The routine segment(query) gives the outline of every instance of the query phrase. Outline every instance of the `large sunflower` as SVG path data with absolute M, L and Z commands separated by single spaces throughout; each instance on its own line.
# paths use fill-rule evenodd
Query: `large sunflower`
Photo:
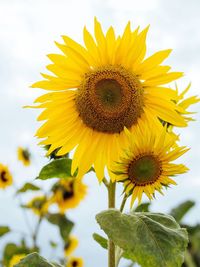
M 36 134 L 40 138 L 44 138 L 41 144 L 50 146 L 49 153 L 59 148 L 57 155 L 64 155 L 76 147 L 72 165 L 72 174 L 78 169 L 78 175 L 83 176 L 93 164 L 99 180 L 103 180 L 105 166 L 109 167 L 111 163 L 119 153 L 120 147 L 124 141 L 124 125 L 132 132 L 139 118 L 151 120 L 157 123 L 157 118 L 177 126 L 186 126 L 185 122 L 178 112 L 183 110 L 171 100 L 174 96 L 175 90 L 170 89 L 165 85 L 183 76 L 181 72 L 170 72 L 170 66 L 159 65 L 170 55 L 171 49 L 160 51 L 145 59 L 146 49 L 146 37 L 149 26 L 140 32 L 139 28 L 132 31 L 129 22 L 121 36 L 116 36 L 112 27 L 104 34 L 99 22 L 95 19 L 94 32 L 95 38 L 84 28 L 83 36 L 84 40 L 84 46 L 77 43 L 67 36 L 63 36 L 64 44 L 56 44 L 63 54 L 51 54 L 47 56 L 53 63 L 46 67 L 53 75 L 41 74 L 45 79 L 31 86 L 51 91 L 35 100 L 41 104 L 37 107 L 45 109 L 37 119 L 46 121 Z
M 164 126 L 158 133 L 153 127 L 149 127 L 149 125 L 140 122 L 133 133 L 131 133 L 126 129 L 125 129 L 128 141 L 127 141 L 126 145 L 122 151 L 118 162 L 114 163 L 112 170 L 115 175 L 116 180 L 124 183 L 124 191 L 127 196 L 132 195 L 131 202 L 131 207 L 133 204 L 137 197 L 140 204 L 143 193 L 151 200 L 155 195 L 156 190 L 162 194 L 162 188 L 171 185 L 176 185 L 176 182 L 171 178 L 178 174 L 185 173 L 188 169 L 182 164 L 173 163 L 173 161 L 177 159 L 188 150 L 186 147 L 179 147 L 176 142 L 177 140 L 177 136 L 168 134 Z
M 7 166 L 4 165 L 0 163 L 0 188 L 4 188 L 3 189 L 9 186 L 13 183 L 13 179 L 11 174 Z

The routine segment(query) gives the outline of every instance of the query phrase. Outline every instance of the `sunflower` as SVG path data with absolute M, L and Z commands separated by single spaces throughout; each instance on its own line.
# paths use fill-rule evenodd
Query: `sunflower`
M 11 258 L 11 259 L 9 263 L 9 267 L 13 267 L 21 261 L 26 255 L 24 254 L 17 254 L 15 255 Z
M 73 253 L 76 248 L 77 248 L 78 244 L 78 239 L 73 236 L 70 236 L 66 243 L 65 242 L 64 250 L 65 256 L 68 256 Z
M 7 166 L 4 165 L 0 163 L 0 188 L 4 188 L 3 189 L 7 187 L 8 186 L 9 186 L 13 183 L 13 179 L 11 174 Z
M 66 179 L 60 179 L 59 182 L 54 185 L 52 189 L 54 193 L 51 201 L 57 204 L 60 210 L 60 212 L 64 213 L 67 209 L 74 208 L 79 205 L 80 201 L 85 197 L 87 189 L 87 185 L 83 184 L 81 180 L 75 179 L 71 177 L 70 177 Z
M 188 109 L 190 106 L 199 102 L 200 102 L 200 98 L 196 97 L 198 96 L 193 96 L 186 98 L 185 99 L 185 95 L 189 90 L 191 86 L 191 82 L 183 91 L 184 92 L 179 93 L 179 90 L 177 84 L 176 87 L 176 96 L 174 100 L 177 105 L 178 106 L 183 110 L 181 114 L 185 120 L 187 122 L 195 120 L 189 115 L 194 114 L 194 112 L 189 112 Z
M 35 197 L 30 201 L 29 202 L 26 206 L 28 208 L 32 209 L 32 210 L 36 215 L 41 216 L 42 216 L 48 212 L 48 210 L 50 203 L 47 198 L 46 196 L 37 196 Z
M 68 37 L 63 35 L 64 44 L 55 43 L 64 54 L 53 54 L 47 55 L 52 62 L 47 68 L 52 74 L 42 74 L 44 80 L 35 83 L 31 87 L 44 89 L 50 92 L 36 99 L 35 103 L 41 103 L 36 108 L 44 108 L 37 120 L 45 122 L 36 133 L 38 138 L 43 138 L 41 145 L 50 145 L 49 154 L 59 148 L 57 155 L 61 156 L 76 148 L 72 164 L 72 175 L 78 168 L 78 175 L 83 176 L 93 164 L 99 181 L 103 179 L 105 166 L 109 167 L 111 163 L 118 155 L 125 138 L 124 126 L 132 132 L 139 119 L 148 119 L 158 127 L 158 118 L 162 120 L 177 126 L 186 126 L 186 122 L 179 113 L 183 110 L 172 101 L 176 91 L 169 88 L 167 84 L 181 77 L 183 72 L 170 72 L 170 67 L 161 65 L 164 59 L 168 57 L 171 51 L 170 49 L 160 51 L 145 59 L 146 49 L 146 38 L 149 26 L 140 31 L 138 26 L 133 32 L 129 21 L 122 35 L 116 36 L 112 26 L 104 35 L 100 24 L 95 17 L 94 26 L 94 39 L 85 27 L 83 33 L 84 47 Z
M 70 258 L 68 263 L 67 263 L 66 267 L 83 267 L 83 259 L 78 257 L 74 257 Z
M 30 156 L 31 156 L 29 151 L 27 151 L 29 150 L 21 147 L 18 147 L 17 153 L 18 155 L 18 160 L 22 162 L 25 166 L 29 166 L 30 164 Z
M 121 153 L 120 160 L 116 163 L 115 162 L 112 170 L 115 174 L 115 179 L 119 182 L 124 182 L 124 191 L 127 196 L 132 195 L 131 202 L 131 208 L 137 197 L 140 205 L 143 193 L 151 200 L 152 200 L 155 195 L 155 190 L 163 194 L 162 189 L 164 187 L 168 187 L 171 185 L 176 185 L 176 182 L 171 178 L 178 174 L 184 173 L 189 169 L 182 164 L 176 164 L 172 162 L 177 159 L 188 150 L 186 147 L 179 147 L 176 142 L 178 138 L 176 136 L 168 134 L 164 126 L 160 132 L 157 132 L 152 126 L 151 128 L 146 124 L 140 123 L 133 133 L 130 133 L 126 128 L 126 133 L 128 141 L 126 147 Z

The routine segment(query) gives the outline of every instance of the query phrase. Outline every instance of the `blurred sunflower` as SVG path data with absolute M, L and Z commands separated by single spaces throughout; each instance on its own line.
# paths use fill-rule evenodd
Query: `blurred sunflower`
M 189 150 L 185 147 L 179 147 L 176 143 L 177 137 L 167 133 L 165 127 L 163 127 L 161 132 L 157 132 L 153 127 L 149 128 L 148 125 L 141 123 L 136 130 L 132 133 L 126 130 L 127 137 L 129 141 L 127 146 L 122 153 L 119 162 L 114 164 L 113 171 L 116 175 L 115 177 L 117 181 L 124 183 L 124 191 L 127 196 L 132 195 L 131 202 L 131 208 L 137 197 L 140 204 L 144 192 L 151 201 L 155 195 L 155 190 L 162 194 L 162 187 L 168 187 L 172 184 L 176 186 L 176 182 L 170 177 L 187 172 L 189 169 L 182 164 L 176 164 L 172 162 Z
M 72 254 L 77 247 L 78 245 L 78 239 L 73 236 L 70 236 L 66 243 L 65 242 L 64 250 L 65 256 L 68 256 Z
M 46 67 L 53 75 L 42 74 L 44 80 L 33 84 L 32 88 L 41 88 L 51 92 L 36 99 L 35 103 L 42 103 L 35 107 L 45 109 L 37 119 L 46 121 L 36 134 L 40 138 L 44 138 L 41 144 L 50 145 L 49 154 L 59 147 L 58 156 L 64 155 L 75 148 L 75 152 L 72 164 L 72 175 L 78 168 L 78 175 L 83 176 L 93 164 L 99 181 L 103 180 L 105 166 L 109 167 L 112 161 L 119 155 L 120 147 L 125 141 L 124 126 L 132 132 L 139 119 L 147 119 L 159 127 L 157 118 L 177 126 L 186 126 L 186 122 L 181 116 L 182 108 L 176 105 L 172 100 L 176 92 L 165 85 L 183 76 L 182 72 L 170 72 L 171 67 L 160 65 L 170 55 L 171 49 L 158 52 L 145 59 L 146 49 L 146 37 L 149 26 L 141 31 L 137 28 L 132 32 L 129 21 L 122 36 L 116 36 L 112 26 L 104 35 L 100 24 L 95 17 L 94 28 L 95 40 L 85 27 L 83 34 L 85 46 L 80 45 L 67 36 L 63 36 L 64 44 L 56 44 L 63 54 L 51 54 L 47 56 L 53 63 Z
M 11 259 L 9 263 L 9 267 L 13 267 L 21 261 L 19 260 L 21 260 L 27 255 L 23 254 L 17 254 L 15 255 L 11 258 Z
M 4 165 L 0 163 L 0 188 L 4 188 L 3 189 L 9 186 L 13 183 L 13 179 L 11 174 L 7 166 Z
M 30 160 L 31 156 L 29 151 L 27 150 L 29 149 L 25 149 L 21 147 L 18 147 L 17 153 L 18 155 L 18 160 L 22 162 L 25 166 L 29 166 L 30 164 Z
M 79 205 L 81 201 L 85 196 L 87 191 L 87 187 L 86 185 L 81 182 L 83 181 L 73 178 L 69 178 L 65 179 L 60 179 L 59 182 L 54 185 L 52 189 L 54 193 L 51 199 L 51 202 L 55 203 L 59 206 L 60 212 L 64 213 L 67 209 L 74 208 Z
M 46 196 L 38 196 L 34 197 L 31 201 L 29 201 L 27 205 L 25 205 L 26 207 L 31 209 L 36 215 L 41 216 L 45 215 L 48 211 L 48 210 L 50 203 Z
M 78 257 L 73 257 L 71 258 L 70 258 L 66 266 L 67 267 L 83 267 L 83 259 Z

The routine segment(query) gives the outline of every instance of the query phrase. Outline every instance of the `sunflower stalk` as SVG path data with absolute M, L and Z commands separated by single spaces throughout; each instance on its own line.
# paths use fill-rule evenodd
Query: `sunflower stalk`
M 35 230 L 32 237 L 33 239 L 33 247 L 36 248 L 37 248 L 37 239 L 39 231 L 43 217 L 41 215 L 36 225 Z
M 186 250 L 185 255 L 185 263 L 186 263 L 188 267 L 196 267 L 196 264 L 195 264 L 191 255 L 188 251 L 189 250 Z
M 114 242 L 110 239 L 108 241 L 108 267 L 116 267 L 115 262 L 115 246 Z M 115 195 L 116 187 L 116 183 L 113 183 L 111 181 L 108 187 L 108 208 L 115 208 Z
M 123 212 L 125 206 L 128 196 L 125 194 L 120 207 L 120 212 Z

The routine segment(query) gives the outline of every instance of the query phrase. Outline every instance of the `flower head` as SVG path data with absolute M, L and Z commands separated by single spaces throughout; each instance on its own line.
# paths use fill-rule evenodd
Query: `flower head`
M 78 239 L 73 236 L 70 236 L 66 243 L 65 242 L 64 248 L 64 252 L 66 256 L 68 256 L 72 254 L 74 252 L 78 245 Z
M 160 65 L 170 55 L 171 49 L 160 51 L 145 59 L 146 51 L 146 37 L 149 27 L 140 31 L 139 27 L 132 31 L 130 23 L 128 23 L 122 35 L 117 37 L 112 26 L 104 35 L 101 25 L 95 17 L 94 33 L 95 39 L 84 27 L 84 47 L 68 37 L 63 35 L 64 44 L 56 44 L 63 54 L 51 54 L 47 57 L 53 62 L 47 68 L 53 75 L 42 74 L 44 80 L 34 83 L 32 87 L 42 88 L 50 92 L 38 98 L 35 102 L 41 104 L 36 107 L 45 109 L 37 119 L 45 122 L 36 135 L 40 138 L 44 138 L 41 144 L 50 145 L 49 154 L 59 148 L 57 155 L 61 156 L 76 148 L 72 164 L 72 175 L 78 170 L 78 176 L 83 176 L 93 164 L 99 181 L 103 180 L 105 167 L 110 167 L 112 161 L 118 157 L 125 138 L 124 126 L 132 132 L 140 119 L 147 119 L 154 123 L 158 124 L 158 118 L 162 120 L 177 126 L 185 126 L 186 122 L 179 113 L 179 108 L 172 100 L 176 92 L 168 87 L 168 83 L 182 77 L 182 72 L 170 72 L 170 66 Z
M 17 154 L 18 152 L 18 160 L 22 162 L 25 166 L 29 166 L 30 164 L 30 158 L 31 156 L 29 151 L 27 151 L 29 150 L 21 147 L 18 147 Z
M 140 204 L 143 193 L 151 200 L 155 195 L 155 191 L 162 193 L 162 188 L 171 185 L 176 185 L 176 182 L 171 178 L 179 174 L 185 173 L 188 169 L 182 164 L 178 164 L 173 162 L 186 152 L 188 149 L 185 147 L 179 147 L 176 143 L 177 137 L 167 133 L 165 127 L 161 128 L 161 132 L 157 132 L 152 126 L 151 128 L 146 124 L 140 123 L 138 128 L 131 134 L 127 129 L 126 131 L 128 142 L 126 147 L 122 153 L 120 160 L 114 164 L 113 171 L 116 174 L 115 179 L 120 182 L 124 182 L 124 191 L 127 196 L 132 195 L 131 202 L 131 207 L 133 204 L 137 197 Z
M 83 267 L 83 259 L 79 257 L 71 257 L 68 262 L 66 266 L 67 267 Z
M 3 189 L 9 186 L 13 183 L 13 179 L 11 174 L 7 166 L 4 165 L 0 163 L 0 188 L 4 188 Z
M 48 210 L 50 203 L 47 198 L 46 196 L 37 196 L 33 198 L 26 206 L 27 207 L 31 209 L 32 209 L 32 210 L 36 215 L 41 216 L 42 216 L 48 212 Z
M 63 213 L 68 209 L 74 208 L 78 206 L 81 200 L 85 197 L 87 189 L 86 185 L 80 180 L 76 179 L 72 177 L 70 177 L 66 179 L 60 179 L 59 182 L 54 185 L 52 190 L 53 190 L 54 195 L 53 193 L 52 202 L 53 202 L 57 204 L 61 212 Z

